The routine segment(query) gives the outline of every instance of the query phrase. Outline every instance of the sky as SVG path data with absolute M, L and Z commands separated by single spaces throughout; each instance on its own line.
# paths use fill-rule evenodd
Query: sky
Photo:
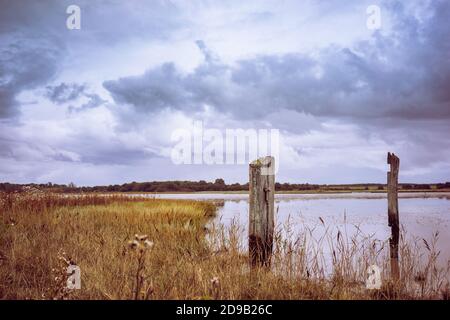
M 214 180 L 221 177 L 228 183 L 248 181 L 248 164 L 176 164 L 170 154 L 176 145 L 172 134 L 181 129 L 192 130 L 193 124 L 200 121 L 205 129 L 213 129 L 224 135 L 227 129 L 279 130 L 276 181 L 296 183 L 381 183 L 386 181 L 386 153 L 393 152 L 400 157 L 400 182 L 432 183 L 450 181 L 450 1 L 379 1 L 371 0 L 331 1 L 323 0 L 223 1 L 201 0 L 105 1 L 56 1 L 0 0 L 0 182 L 25 183 L 74 183 L 78 185 L 106 185 L 137 181 L 174 180 Z M 71 4 L 80 7 L 80 29 L 69 29 L 66 23 L 73 13 L 65 11 Z M 375 27 L 370 23 L 374 17 L 379 24 Z M 374 16 L 373 7 L 379 8 L 379 15 Z

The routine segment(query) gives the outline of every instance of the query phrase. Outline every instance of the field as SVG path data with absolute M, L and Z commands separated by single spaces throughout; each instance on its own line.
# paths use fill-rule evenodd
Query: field
M 344 234 L 326 234 L 313 245 L 306 245 L 303 237 L 294 240 L 286 238 L 277 231 L 271 268 L 257 268 L 250 270 L 245 249 L 241 246 L 245 239 L 239 239 L 238 225 L 226 229 L 207 223 L 215 213 L 214 203 L 183 200 L 164 200 L 135 198 L 119 195 L 102 196 L 98 195 L 69 196 L 46 193 L 0 193 L 0 299 L 449 299 L 449 288 L 445 278 L 449 270 L 441 270 L 435 266 L 436 254 L 432 242 L 427 243 L 428 252 L 419 252 L 413 243 L 401 242 L 401 281 L 393 283 L 388 280 L 388 260 L 382 250 L 384 245 L 363 237 L 346 239 Z M 367 267 L 375 262 L 382 267 L 383 286 L 378 290 L 367 290 L 365 284 Z M 67 266 L 77 265 L 81 271 L 81 290 L 67 289 Z M 321 248 L 324 242 L 333 243 L 333 254 L 327 258 Z M 323 263 L 327 259 L 331 261 L 329 274 Z

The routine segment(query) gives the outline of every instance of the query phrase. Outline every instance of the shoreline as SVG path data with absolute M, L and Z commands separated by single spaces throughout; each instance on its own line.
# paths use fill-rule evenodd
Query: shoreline
M 213 192 L 209 193 L 203 192 L 177 193 L 141 193 L 138 192 L 134 193 L 122 193 L 131 196 L 141 196 L 150 198 L 153 197 L 156 199 L 176 199 L 209 200 L 244 200 L 248 198 L 248 193 L 227 193 Z M 305 200 L 328 199 L 387 199 L 387 193 L 366 193 L 360 192 L 344 193 L 312 193 L 308 194 L 302 193 L 275 193 L 275 201 L 297 199 Z M 450 200 L 450 192 L 404 192 L 398 194 L 399 199 L 436 199 L 438 198 Z
M 338 190 L 316 191 L 308 191 L 275 191 L 275 194 L 285 195 L 294 194 L 303 194 L 307 195 L 324 194 L 366 194 L 385 195 L 388 193 L 385 191 L 357 190 Z M 156 195 L 165 194 L 228 194 L 248 194 L 248 191 L 190 191 L 182 192 L 184 191 L 162 192 L 150 192 L 132 191 L 127 192 L 99 192 L 97 193 L 104 194 L 152 194 Z M 397 194 L 435 194 L 450 195 L 450 190 L 399 190 Z M 95 194 L 96 192 L 85 192 Z

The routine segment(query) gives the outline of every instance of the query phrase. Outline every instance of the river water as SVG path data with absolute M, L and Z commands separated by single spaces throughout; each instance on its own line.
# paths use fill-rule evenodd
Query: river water
M 390 230 L 387 224 L 387 203 L 386 194 L 380 193 L 342 193 L 338 194 L 275 194 L 275 224 L 279 230 L 287 230 L 293 235 L 300 232 L 306 227 L 315 232 L 319 236 L 324 229 L 345 231 L 349 238 L 357 232 L 370 236 L 381 241 L 389 240 Z M 403 232 L 419 246 L 426 246 L 423 238 L 427 240 L 428 245 L 432 245 L 433 236 L 437 234 L 436 250 L 441 251 L 439 258 L 440 264 L 448 264 L 450 257 L 450 193 L 399 193 L 399 216 Z M 228 226 L 232 224 L 238 225 L 244 235 L 248 232 L 248 194 L 193 193 L 186 194 L 157 194 L 147 195 L 155 198 L 176 199 L 211 200 L 218 201 L 224 205 L 219 207 L 214 223 Z

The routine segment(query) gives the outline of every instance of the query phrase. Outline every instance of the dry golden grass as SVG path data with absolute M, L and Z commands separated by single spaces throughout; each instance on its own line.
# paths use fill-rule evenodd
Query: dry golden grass
M 308 228 L 295 241 L 284 232 L 277 232 L 271 271 L 263 268 L 250 272 L 239 226 L 233 225 L 229 228 L 206 226 L 216 210 L 212 203 L 182 200 L 163 200 L 136 198 L 121 196 L 64 196 L 47 194 L 13 193 L 0 195 L 0 299 L 343 299 L 442 298 L 448 297 L 448 285 L 445 281 L 445 272 L 436 268 L 431 241 L 428 263 L 420 264 L 418 252 L 407 244 L 402 243 L 402 282 L 394 284 L 386 282 L 381 290 L 367 290 L 364 285 L 365 271 L 368 265 L 376 263 L 387 271 L 387 261 L 380 244 L 366 238 L 345 239 L 345 235 L 327 232 L 319 240 L 314 241 Z M 81 290 L 66 290 L 67 275 L 65 269 L 70 263 L 80 266 L 82 285 Z M 326 242 L 333 252 L 328 259 L 322 249 Z M 386 280 L 389 276 L 384 270 L 383 276 Z

